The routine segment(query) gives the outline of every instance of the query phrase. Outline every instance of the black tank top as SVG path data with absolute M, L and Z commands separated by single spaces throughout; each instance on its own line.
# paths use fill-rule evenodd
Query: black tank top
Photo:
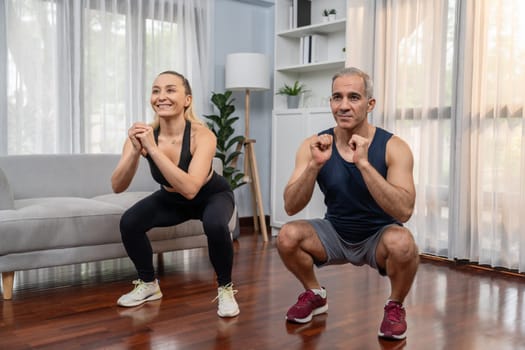
M 191 131 L 191 123 L 187 120 L 186 120 L 181 149 L 180 157 L 178 167 L 186 172 L 188 171 L 189 165 L 192 159 L 192 156 L 190 151 Z M 167 181 L 153 160 L 149 154 L 146 157 L 149 163 L 151 174 L 155 181 L 162 185 L 169 187 L 171 187 L 170 183 Z M 160 131 L 160 127 L 154 130 L 154 136 L 156 144 L 158 145 L 158 139 Z
M 190 201 L 177 192 L 169 192 L 161 186 L 161 190 L 168 194 L 173 202 L 174 203 L 178 203 L 183 205 L 204 203 L 210 196 L 220 192 L 230 192 L 233 199 L 233 193 L 229 184 L 224 177 L 213 171 L 211 178 L 200 190 L 196 196 Z M 191 130 L 191 123 L 187 120 L 184 132 L 180 157 L 178 167 L 187 172 L 192 158 L 190 150 Z M 145 157 L 149 162 L 151 174 L 157 183 L 168 187 L 172 187 L 165 178 L 149 155 Z M 161 128 L 159 128 L 154 131 L 155 141 L 158 145 L 158 136 Z M 210 164 L 210 172 L 212 172 L 212 167 Z
M 356 165 L 343 159 L 339 153 L 334 141 L 331 157 L 320 170 L 317 179 L 319 186 L 325 197 L 325 203 L 327 207 L 325 218 L 331 222 L 339 235 L 346 241 L 352 243 L 359 242 L 369 237 L 386 225 L 395 223 L 400 224 L 392 217 L 383 211 L 372 197 L 362 176 Z M 376 131 L 368 150 L 368 161 L 385 179 L 387 175 L 386 156 L 386 146 L 393 134 L 376 126 Z M 324 134 L 334 135 L 334 129 L 330 128 L 319 133 L 319 135 Z

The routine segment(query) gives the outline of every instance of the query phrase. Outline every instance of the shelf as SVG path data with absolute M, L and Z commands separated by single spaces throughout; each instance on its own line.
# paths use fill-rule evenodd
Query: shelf
M 282 174 L 292 174 L 297 150 L 305 138 L 334 126 L 335 122 L 330 107 L 330 100 L 333 74 L 345 67 L 348 53 L 341 50 L 350 44 L 347 38 L 347 26 L 351 17 L 344 18 L 351 6 L 355 6 L 351 0 L 308 0 L 310 3 L 302 6 L 310 6 L 310 25 L 293 28 L 289 28 L 291 4 L 306 3 L 293 0 L 275 0 L 274 71 L 274 91 L 276 92 L 285 84 L 290 85 L 297 81 L 307 86 L 307 92 L 302 97 L 298 108 L 288 109 L 287 97 L 274 94 L 272 115 L 271 186 L 271 218 L 272 234 L 276 233 L 281 226 L 290 220 L 323 217 L 326 210 L 323 197 L 317 185 L 307 206 L 297 214 L 290 216 L 284 211 L 283 193 L 289 178 Z M 325 8 L 333 8 L 342 17 L 332 21 L 323 21 L 322 13 Z M 307 46 L 305 37 L 319 35 L 323 37 L 320 41 L 311 42 L 312 46 Z M 311 59 L 305 60 L 305 47 L 310 49 Z M 312 63 L 299 63 L 313 61 Z
M 300 27 L 289 30 L 283 31 L 276 34 L 281 37 L 292 38 L 299 38 L 305 35 L 314 33 L 323 34 L 333 33 L 343 31 L 344 33 L 346 26 L 346 20 L 345 18 L 329 22 L 320 23 L 312 25 Z
M 336 60 L 338 61 L 333 61 L 318 63 L 313 63 L 301 65 L 297 65 L 278 68 L 276 68 L 277 71 L 285 73 L 285 72 L 290 73 L 300 73 L 317 71 L 327 69 L 336 69 L 344 67 L 345 61 L 343 60 Z
M 346 14 L 347 0 L 310 0 L 311 12 L 310 25 L 290 29 L 287 25 L 289 21 L 290 7 L 292 0 L 275 0 L 276 33 L 274 39 L 275 48 L 274 75 L 274 90 L 276 91 L 285 84 L 293 84 L 297 80 L 309 88 L 308 101 L 302 104 L 309 110 L 318 106 L 324 106 L 328 104 L 323 102 L 330 93 L 330 79 L 334 73 L 345 67 L 347 56 L 342 50 L 346 45 L 346 34 L 347 18 L 342 17 L 332 21 L 322 21 L 322 12 L 324 8 L 335 8 L 338 14 Z M 284 97 L 274 96 L 274 109 L 279 110 L 286 108 L 287 102 Z M 311 47 L 305 44 L 305 37 L 318 34 L 324 38 L 312 43 Z M 305 53 L 304 48 L 310 49 L 311 59 L 304 59 Z

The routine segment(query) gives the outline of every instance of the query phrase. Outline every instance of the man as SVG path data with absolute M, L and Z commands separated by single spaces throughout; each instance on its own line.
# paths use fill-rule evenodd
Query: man
M 355 265 L 367 264 L 390 279 L 391 293 L 384 308 L 384 317 L 377 335 L 392 339 L 404 339 L 406 335 L 405 309 L 402 304 L 413 282 L 419 262 L 418 249 L 410 231 L 401 225 L 412 215 L 415 199 L 415 188 L 413 180 L 413 157 L 409 146 L 400 138 L 368 122 L 367 116 L 374 108 L 372 81 L 367 74 L 356 68 L 345 68 L 332 77 L 332 92 L 330 103 L 336 126 L 304 140 L 297 152 L 294 170 L 284 192 L 285 211 L 290 215 L 294 215 L 305 207 L 311 199 L 316 181 L 324 195 L 327 211 L 324 219 L 298 220 L 283 225 L 277 238 L 277 245 L 280 256 L 286 266 L 304 286 L 305 290 L 299 297 L 297 303 L 290 308 L 286 316 L 289 322 L 308 323 L 315 315 L 326 312 L 328 308 L 326 291 L 317 280 L 313 268 L 314 264 L 319 267 L 331 264 L 351 263 Z

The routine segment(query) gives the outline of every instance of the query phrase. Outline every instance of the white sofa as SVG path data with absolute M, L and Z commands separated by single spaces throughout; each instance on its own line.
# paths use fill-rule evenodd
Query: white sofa
M 57 155 L 34 155 L 0 156 L 0 272 L 2 276 L 3 299 L 12 299 L 13 283 L 16 271 L 110 259 L 127 256 L 121 241 L 119 226 L 121 214 L 134 203 L 160 187 L 152 180 L 146 160 L 142 159 L 136 175 L 127 191 L 116 195 L 111 190 L 110 177 L 121 155 L 115 154 L 61 154 Z M 190 221 L 171 227 L 151 229 L 148 233 L 155 253 L 202 247 L 207 245 L 201 222 L 197 220 Z M 238 233 L 238 220 L 236 210 L 230 222 L 231 236 L 236 237 Z M 221 162 L 215 158 L 214 167 L 217 172 L 222 173 Z

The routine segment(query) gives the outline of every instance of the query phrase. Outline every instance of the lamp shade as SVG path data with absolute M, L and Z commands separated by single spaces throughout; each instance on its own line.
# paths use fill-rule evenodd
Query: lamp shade
M 270 86 L 270 79 L 268 71 L 268 60 L 264 54 L 256 53 L 235 53 L 227 55 L 225 69 L 226 74 L 225 81 L 225 88 L 228 90 L 243 90 L 247 89 L 252 90 L 268 90 Z

